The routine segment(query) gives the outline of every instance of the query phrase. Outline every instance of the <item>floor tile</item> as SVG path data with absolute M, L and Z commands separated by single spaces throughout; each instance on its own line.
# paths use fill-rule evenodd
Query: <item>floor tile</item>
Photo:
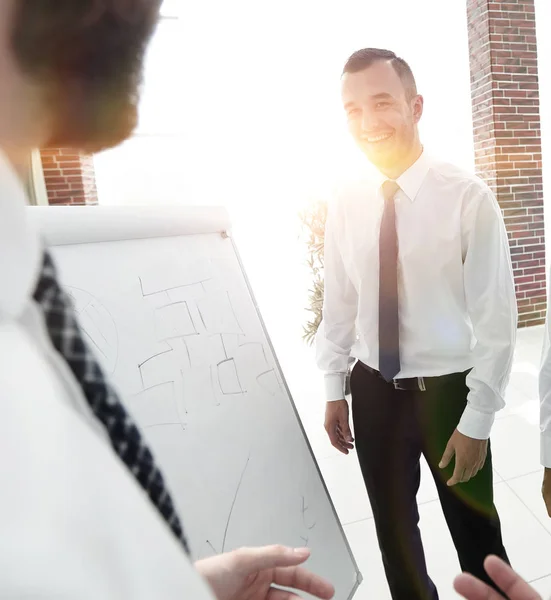
M 548 576 L 540 579 L 535 581 L 536 582 L 531 582 L 531 586 L 540 594 L 543 600 L 551 600 L 551 574 Z
M 345 525 L 370 518 L 372 513 L 369 501 L 356 454 L 354 452 L 347 456 L 342 455 L 322 460 L 318 463 L 342 524 Z
M 353 553 L 356 558 L 358 565 L 363 577 L 363 581 L 356 594 L 355 600 L 390 600 L 390 594 L 386 580 L 375 531 L 374 521 L 370 519 L 361 522 L 349 525 L 344 528 Z
M 437 587 L 441 600 L 450 600 L 458 597 L 453 588 L 453 581 L 460 571 L 457 555 L 439 502 L 434 502 L 420 507 L 420 526 L 429 574 Z
M 548 516 L 546 508 L 542 498 L 541 491 L 543 472 L 543 468 L 535 473 L 509 481 L 508 484 L 513 491 L 549 532 L 551 535 L 551 518 Z M 551 557 L 550 559 L 550 573 L 551 571 Z
M 537 424 L 529 421 L 531 412 L 526 410 L 526 413 L 513 415 L 497 420 L 494 425 L 492 432 L 492 444 L 493 464 L 494 468 L 504 480 L 510 479 L 534 472 L 539 469 L 539 429 Z
M 533 580 L 548 575 L 551 571 L 551 536 L 534 515 L 513 491 L 506 482 L 496 485 L 495 501 L 501 518 L 504 542 L 512 565 L 526 580 Z

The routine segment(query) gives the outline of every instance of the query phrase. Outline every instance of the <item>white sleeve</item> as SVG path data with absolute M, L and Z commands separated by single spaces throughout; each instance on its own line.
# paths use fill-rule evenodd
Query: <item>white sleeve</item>
M 490 190 L 485 187 L 476 189 L 467 209 L 464 221 L 464 243 L 466 248 L 464 263 L 464 282 L 467 307 L 473 327 L 476 341 L 474 349 L 474 367 L 466 379 L 469 387 L 468 403 L 457 429 L 465 435 L 477 439 L 488 439 L 496 412 L 504 407 L 504 394 L 511 372 L 517 329 L 517 308 L 514 281 L 508 239 L 500 207 Z
M 551 468 L 551 346 L 550 342 L 551 324 L 551 320 L 548 312 L 546 321 L 544 341 L 541 367 L 539 379 L 540 414 L 541 448 L 540 452 L 542 465 L 547 468 Z
M 338 242 L 338 215 L 335 210 L 328 210 L 324 243 L 324 294 L 323 317 L 316 338 L 317 365 L 325 374 L 326 400 L 333 401 L 344 399 L 346 373 L 351 362 L 350 351 L 356 337 L 356 331 L 355 327 L 358 303 L 358 294 L 347 273 L 342 257 Z

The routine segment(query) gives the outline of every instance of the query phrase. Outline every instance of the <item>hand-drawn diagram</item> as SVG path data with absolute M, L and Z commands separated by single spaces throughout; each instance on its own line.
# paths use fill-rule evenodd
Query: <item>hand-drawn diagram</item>
M 235 491 L 226 522 L 222 541 L 220 549 L 217 551 L 212 542 L 206 539 L 206 544 L 217 554 L 225 553 L 226 549 L 228 534 L 235 506 L 238 499 L 239 494 L 247 468 L 249 464 L 251 456 L 249 452 L 249 455 L 247 459 Z
M 274 397 L 283 390 L 263 342 L 249 339 L 239 320 L 231 293 L 220 286 L 216 279 L 197 276 L 180 285 L 174 276 L 164 281 L 161 272 L 138 277 L 138 293 L 144 303 L 144 310 L 153 316 L 156 348 L 151 347 L 151 356 L 147 356 L 137 365 L 142 388 L 136 397 L 136 410 L 145 414 L 140 421 L 145 427 L 168 425 L 178 422 L 178 417 L 188 418 L 195 412 L 218 407 L 238 397 L 249 397 L 261 403 L 262 398 Z M 160 406 L 156 422 L 153 416 L 156 412 L 141 406 L 147 399 Z M 162 402 L 152 399 L 154 394 L 164 394 L 171 398 Z
M 155 296 L 159 294 L 167 294 L 167 296 L 173 291 L 182 289 L 183 288 L 190 288 L 196 286 L 202 286 L 204 290 L 204 284 L 211 280 L 210 278 L 200 279 L 196 281 L 189 283 L 170 286 L 166 287 L 156 288 L 152 286 L 150 287 L 144 285 L 143 280 L 140 276 L 139 281 L 142 297 L 146 298 L 150 296 Z
M 259 374 L 256 375 L 256 382 L 260 388 L 271 396 L 275 396 L 277 393 L 283 391 L 275 370 L 269 363 L 264 345 L 259 342 L 244 342 L 239 345 L 239 352 L 245 362 Z
M 229 395 L 242 394 L 246 393 L 241 384 L 237 370 L 236 364 L 234 358 L 229 358 L 216 365 L 217 372 L 217 376 L 221 392 L 224 396 Z
M 175 389 L 174 382 L 168 382 L 155 385 L 145 389 L 132 397 L 132 407 L 140 415 L 140 425 L 145 428 L 156 427 L 164 425 L 179 425 L 184 426 L 180 418 L 175 401 Z
M 275 396 L 280 389 L 279 383 L 276 376 L 274 369 L 264 372 L 257 376 L 257 381 L 260 387 L 272 396 Z
M 182 387 L 181 374 L 175 369 L 178 359 L 173 348 L 168 344 L 168 348 L 150 357 L 138 365 L 138 370 L 141 383 L 143 389 L 133 396 L 132 406 L 137 415 L 140 425 L 145 428 L 154 426 L 184 424 L 181 418 L 181 413 L 188 414 L 181 394 Z M 179 395 L 182 402 L 178 403 Z
M 156 309 L 155 314 L 157 340 L 163 341 L 185 337 L 191 335 L 197 335 L 199 334 L 196 328 L 191 315 L 187 301 L 179 301 L 168 304 Z
M 204 329 L 207 333 L 222 334 L 240 334 L 245 335 L 238 321 L 230 296 L 228 292 L 215 292 L 207 295 L 196 303 Z
M 110 312 L 103 303 L 87 291 L 74 287 L 67 286 L 65 290 L 71 299 L 78 316 L 78 321 L 85 337 L 89 342 L 91 347 L 96 353 L 102 365 L 107 372 L 113 374 L 116 368 L 118 359 L 119 345 L 117 326 Z
M 316 525 L 316 521 L 311 518 L 309 514 L 309 507 L 307 503 L 304 494 L 301 497 L 301 506 L 302 522 L 304 527 L 306 531 L 302 536 L 301 534 L 301 539 L 305 546 L 308 546 L 310 539 L 310 532 L 314 529 Z

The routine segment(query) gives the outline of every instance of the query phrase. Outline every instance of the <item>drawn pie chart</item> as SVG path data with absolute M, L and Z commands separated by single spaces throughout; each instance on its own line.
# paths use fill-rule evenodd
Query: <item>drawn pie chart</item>
M 65 290 L 73 302 L 79 323 L 89 347 L 94 353 L 105 370 L 112 375 L 116 368 L 118 356 L 118 331 L 114 320 L 106 306 L 90 293 L 78 288 L 66 286 Z

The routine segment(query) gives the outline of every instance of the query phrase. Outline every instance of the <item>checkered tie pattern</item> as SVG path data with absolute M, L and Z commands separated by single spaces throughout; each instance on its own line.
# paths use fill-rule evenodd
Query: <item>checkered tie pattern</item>
M 189 547 L 172 500 L 152 455 L 135 424 L 104 375 L 99 364 L 85 342 L 80 328 L 77 322 L 72 302 L 59 285 L 54 264 L 49 254 L 45 251 L 40 278 L 33 297 L 42 309 L 52 343 L 67 363 L 79 383 L 94 414 L 107 430 L 113 449 L 132 473 L 189 554 Z

